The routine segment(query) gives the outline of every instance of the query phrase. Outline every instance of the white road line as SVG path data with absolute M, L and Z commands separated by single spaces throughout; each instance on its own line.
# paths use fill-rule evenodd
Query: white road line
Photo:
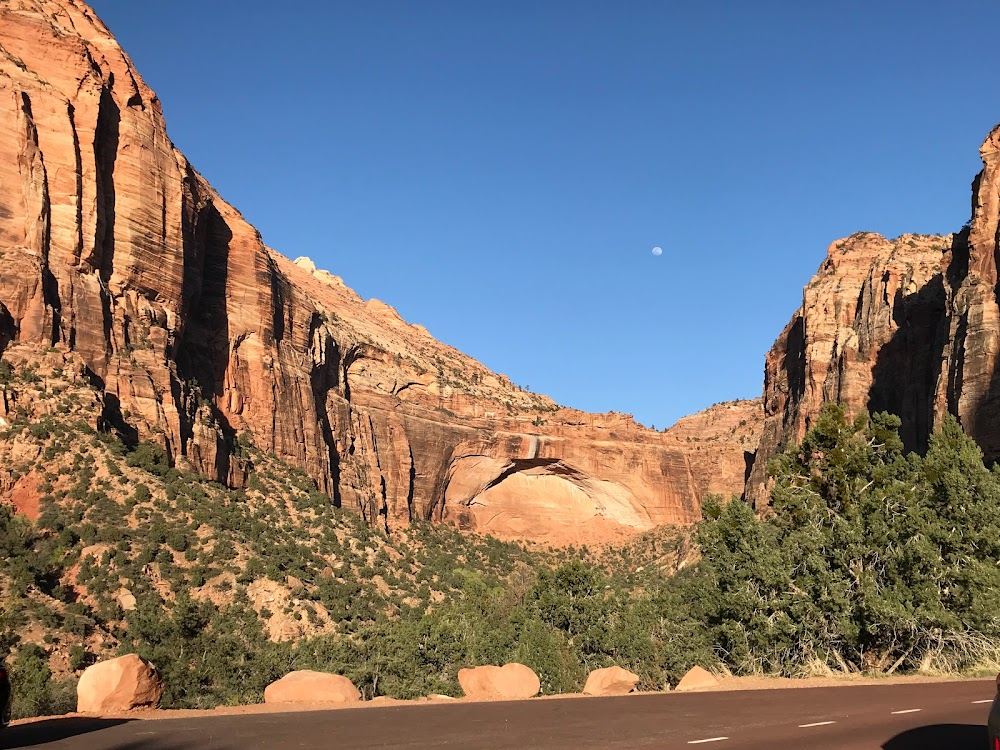
M 821 726 L 830 725 L 835 723 L 835 721 L 821 721 L 823 722 L 818 722 L 800 725 L 799 724 L 799 728 L 808 728 Z
M 690 741 L 686 744 L 699 744 L 715 742 L 721 741 L 730 739 L 727 737 L 716 737 L 714 738 L 710 738 Z
M 893 711 L 890 713 L 894 715 L 912 713 L 921 711 L 923 709 L 917 708 L 916 709 L 912 709 Z
M 994 702 L 994 699 L 986 699 L 982 700 L 972 701 L 972 704 L 981 704 L 990 703 Z

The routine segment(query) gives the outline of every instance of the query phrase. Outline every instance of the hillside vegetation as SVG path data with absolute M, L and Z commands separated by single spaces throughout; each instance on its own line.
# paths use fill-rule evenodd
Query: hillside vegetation
M 895 416 L 879 415 L 849 421 L 839 407 L 828 406 L 804 442 L 775 461 L 772 506 L 760 518 L 744 503 L 709 501 L 693 541 L 683 530 L 659 529 L 615 550 L 535 550 L 420 523 L 387 537 L 331 503 L 305 475 L 237 437 L 245 461 L 253 467 L 246 488 L 230 490 L 185 471 L 158 447 L 103 428 L 100 397 L 70 355 L 13 350 L 0 363 L 6 426 L 0 436 L 0 479 L 23 513 L 0 505 L 1 646 L 12 649 L 20 716 L 72 710 L 74 678 L 92 661 L 119 653 L 137 652 L 157 665 L 165 680 L 165 707 L 200 707 L 260 701 L 265 685 L 293 669 L 309 668 L 344 673 L 368 696 L 411 698 L 435 692 L 457 695 L 459 667 L 520 660 L 540 674 L 543 693 L 578 691 L 590 669 L 615 664 L 634 670 L 649 690 L 675 681 L 693 664 L 740 673 L 810 674 L 823 671 L 972 670 L 996 665 L 1000 632 L 1000 476 L 984 467 L 980 451 L 953 420 L 946 420 L 925 458 L 903 454 Z
M 548 693 L 578 688 L 589 665 L 618 661 L 634 636 L 629 614 L 616 600 L 678 562 L 686 550 L 684 533 L 666 530 L 646 535 L 642 546 L 601 551 L 533 549 L 419 522 L 391 536 L 366 526 L 356 514 L 336 508 L 306 475 L 238 438 L 243 459 L 253 467 L 246 488 L 231 490 L 172 465 L 162 448 L 145 442 L 129 447 L 113 429 L 103 430 L 99 396 L 71 355 L 14 348 L 0 363 L 0 381 L 9 424 L 0 434 L 0 475 L 24 514 L 0 504 L 0 582 L 4 595 L 0 639 L 17 654 L 12 664 L 19 681 L 18 714 L 29 715 L 72 708 L 72 679 L 96 659 L 134 650 L 158 665 L 167 686 L 164 706 L 200 707 L 260 700 L 265 686 L 292 668 L 330 669 L 349 675 L 368 697 L 381 694 L 410 698 L 436 691 L 458 695 L 457 669 L 470 664 L 519 659 L 535 666 Z M 601 601 L 601 612 L 559 613 L 579 596 Z M 645 669 L 649 686 L 663 678 L 659 670 Z M 584 643 L 582 627 L 593 631 Z

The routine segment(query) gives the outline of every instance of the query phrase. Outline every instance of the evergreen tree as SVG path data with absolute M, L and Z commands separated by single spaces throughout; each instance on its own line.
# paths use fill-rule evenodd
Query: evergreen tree
M 933 436 L 927 456 L 905 455 L 898 434 L 900 419 L 889 414 L 861 415 L 850 421 L 841 405 L 826 405 L 802 443 L 776 459 L 770 467 L 774 481 L 770 506 L 760 520 L 742 502 L 708 503 L 698 537 L 704 555 L 700 568 L 706 593 L 703 615 L 719 653 L 734 669 L 796 673 L 816 660 L 833 668 L 881 672 L 918 665 L 923 657 L 954 645 L 1000 635 L 1000 485 L 997 474 L 984 467 L 981 451 L 951 416 Z

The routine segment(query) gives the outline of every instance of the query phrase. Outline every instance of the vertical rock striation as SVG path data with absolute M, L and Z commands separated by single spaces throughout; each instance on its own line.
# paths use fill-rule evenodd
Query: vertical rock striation
M 965 429 L 981 446 L 988 460 L 1000 460 L 1000 385 L 997 368 L 1000 334 L 1000 310 L 998 306 L 998 282 L 997 259 L 1000 252 L 1000 125 L 987 136 L 980 150 L 984 167 L 973 183 L 972 213 L 966 241 L 959 243 L 948 275 L 951 282 L 952 294 L 950 310 L 948 366 L 941 374 L 938 392 L 937 417 L 949 411 L 957 416 Z

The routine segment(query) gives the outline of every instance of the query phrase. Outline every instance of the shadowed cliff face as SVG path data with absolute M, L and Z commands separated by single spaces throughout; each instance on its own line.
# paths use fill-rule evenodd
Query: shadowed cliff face
M 825 402 L 845 403 L 851 413 L 889 411 L 902 417 L 900 434 L 908 450 L 924 451 L 934 425 L 938 382 L 947 343 L 948 303 L 945 275 L 953 250 L 954 237 L 906 235 L 891 241 L 873 233 L 860 233 L 831 245 L 823 264 L 803 293 L 803 304 L 766 357 L 764 402 L 766 419 L 758 454 L 748 482 L 747 497 L 757 503 L 766 499 L 767 461 L 789 444 L 800 441 Z
M 803 292 L 803 303 L 766 358 L 764 399 L 765 421 L 759 451 L 745 492 L 755 503 L 767 500 L 766 462 L 784 447 L 801 439 L 825 401 L 845 402 L 852 413 L 889 411 L 902 418 L 901 436 L 908 450 L 926 451 L 929 436 L 947 412 L 956 415 L 967 432 L 980 444 L 988 461 L 1000 460 L 1000 373 L 996 372 L 1000 335 L 997 262 L 1000 213 L 1000 126 L 989 135 L 981 150 L 984 169 L 973 183 L 973 212 L 969 228 L 956 235 L 934 237 L 907 235 L 891 241 L 874 234 L 861 233 L 833 244 L 818 272 Z
M 664 434 L 644 429 L 624 415 L 594 415 L 558 407 L 550 399 L 527 392 L 403 320 L 386 304 L 361 299 L 338 279 L 304 259 L 293 262 L 265 247 L 259 235 L 188 163 L 168 139 L 159 102 L 94 12 L 77 0 L 3 0 L 0 10 L 0 351 L 12 343 L 72 350 L 82 358 L 105 403 L 102 423 L 131 443 L 149 439 L 163 444 L 175 462 L 232 485 L 241 485 L 251 470 L 236 447 L 242 438 L 306 470 L 335 503 L 357 510 L 373 523 L 390 525 L 416 517 L 450 522 L 507 536 L 582 543 L 667 523 L 696 521 L 704 493 L 740 493 L 759 424 L 760 402 L 736 403 L 709 411 Z

